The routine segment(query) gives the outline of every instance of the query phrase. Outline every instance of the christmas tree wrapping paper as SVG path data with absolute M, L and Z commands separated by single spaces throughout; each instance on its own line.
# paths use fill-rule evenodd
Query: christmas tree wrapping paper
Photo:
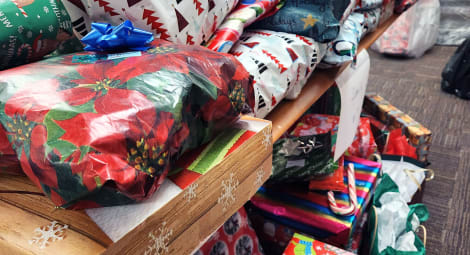
M 263 30 L 252 30 L 244 33 L 239 42 L 232 48 L 231 52 L 244 66 L 254 78 L 255 103 L 254 116 L 260 118 L 264 118 L 279 102 L 285 98 L 292 99 L 296 98 L 321 59 L 325 50 L 325 45 L 317 43 L 309 38 L 297 35 Z
M 323 0 L 306 1 L 300 0 L 288 0 L 280 10 L 275 14 L 265 18 L 260 21 L 253 24 L 253 28 L 262 29 L 296 34 L 309 37 L 317 42 L 324 43 L 330 42 L 336 38 L 340 29 L 340 21 L 348 7 L 350 0 L 339 0 L 335 1 Z
M 211 36 L 227 16 L 237 4 L 239 0 L 129 0 L 115 0 L 111 1 L 99 0 L 64 0 L 64 4 L 71 16 L 77 36 L 80 38 L 86 35 L 91 29 L 91 22 L 109 23 L 112 25 L 118 25 L 126 20 L 130 20 L 137 28 L 150 31 L 158 38 L 181 44 L 192 45 L 199 45 L 208 41 Z
M 299 186 L 271 187 L 262 187 L 250 201 L 261 213 L 265 217 L 300 232 L 313 236 L 317 239 L 343 248 L 350 248 L 352 241 L 352 237 L 357 225 L 371 198 L 375 188 L 375 184 L 380 170 L 381 165 L 378 163 L 354 157 L 346 157 L 344 162 L 346 166 L 350 163 L 354 164 L 356 183 L 358 205 L 358 209 L 353 215 L 347 216 L 341 216 L 336 214 L 330 209 L 326 191 L 308 191 Z M 335 200 L 343 206 L 347 206 L 349 202 L 348 188 L 345 186 L 343 191 L 334 193 Z M 347 173 L 344 176 L 344 183 L 348 182 Z
M 245 209 L 243 207 L 230 217 L 204 244 L 198 251 L 193 254 L 194 255 L 216 254 L 233 255 L 264 255 L 261 245 L 259 243 L 258 238 L 248 219 Z
M 142 200 L 154 193 L 162 182 L 172 164 L 183 152 L 209 141 L 212 136 L 238 119 L 241 111 L 250 109 L 254 106 L 253 90 L 249 74 L 238 61 L 231 56 L 210 51 L 202 47 L 178 45 L 157 39 L 150 50 L 98 55 L 88 52 L 52 58 L 6 71 L 0 72 L 0 121 L 26 175 L 58 206 L 69 208 L 85 208 L 127 204 Z
M 243 34 L 245 28 L 249 26 L 254 22 L 263 18 L 275 14 L 284 4 L 285 0 L 242 0 L 233 12 L 229 14 L 221 25 L 216 31 L 206 46 L 210 49 L 219 52 L 229 52 L 230 50 Z
M 301 234 L 295 233 L 289 244 L 286 249 L 283 253 L 283 255 L 305 255 L 309 254 L 322 255 L 354 255 L 354 253 L 349 252 L 331 245 L 318 241 L 314 239 Z
M 5 0 L 0 2 L 0 70 L 20 65 L 39 60 L 45 56 L 58 48 L 61 43 L 73 37 L 72 26 L 70 18 L 61 1 L 57 0 Z

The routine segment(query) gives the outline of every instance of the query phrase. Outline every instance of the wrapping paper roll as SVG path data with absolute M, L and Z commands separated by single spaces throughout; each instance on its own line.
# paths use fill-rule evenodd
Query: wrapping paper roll
M 297 97 L 309 77 L 322 57 L 325 46 L 317 43 L 309 38 L 297 35 L 263 30 L 254 30 L 245 32 L 241 39 L 233 48 L 231 52 L 245 67 L 254 77 L 255 102 L 254 115 L 260 118 L 265 117 L 282 99 L 287 98 L 292 99 Z
M 72 24 L 69 16 L 61 2 L 57 0 L 5 0 L 0 2 L 0 70 L 39 60 L 59 47 L 62 42 L 72 38 Z
M 209 42 L 207 43 L 207 47 L 212 50 L 219 52 L 228 52 L 239 39 L 243 33 L 244 29 L 249 26 L 254 22 L 277 12 L 283 5 L 285 0 L 242 0 L 235 10 L 228 16 L 220 27 L 216 31 Z
M 75 32 L 80 38 L 90 31 L 91 27 L 91 22 L 98 22 L 109 23 L 113 25 L 118 25 L 126 20 L 130 20 L 136 27 L 144 30 L 153 32 L 156 38 L 159 38 L 177 43 L 189 45 L 205 43 L 237 4 L 239 0 L 196 0 L 192 1 L 170 0 L 115 0 L 111 1 L 99 0 L 63 0 L 67 9 L 71 14 Z

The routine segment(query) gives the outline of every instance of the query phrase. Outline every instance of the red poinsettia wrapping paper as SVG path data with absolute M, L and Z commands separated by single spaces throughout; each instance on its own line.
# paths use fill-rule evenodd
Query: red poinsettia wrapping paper
M 239 0 L 124 0 L 63 0 L 66 8 L 70 14 L 75 32 L 80 38 L 90 31 L 91 27 L 91 22 L 98 22 L 109 23 L 112 25 L 118 25 L 126 20 L 130 20 L 136 27 L 144 30 L 153 32 L 156 38 L 158 38 L 186 45 L 200 44 L 208 41 L 217 28 L 237 4 Z
M 69 208 L 87 208 L 132 203 L 146 198 L 158 188 L 172 163 L 185 151 L 196 147 L 210 139 L 212 135 L 237 119 L 241 110 L 253 107 L 254 103 L 250 76 L 240 63 L 231 56 L 210 51 L 201 47 L 176 45 L 158 39 L 147 52 L 130 52 L 118 54 L 98 55 L 88 52 L 53 58 L 0 73 L 0 121 L 25 173 L 58 206 Z

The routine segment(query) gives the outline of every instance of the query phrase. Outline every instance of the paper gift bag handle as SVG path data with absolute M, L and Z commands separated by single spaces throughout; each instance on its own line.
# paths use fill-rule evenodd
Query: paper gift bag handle
M 347 174 L 348 176 L 348 189 L 350 204 L 348 207 L 341 207 L 337 205 L 334 195 L 334 191 L 329 191 L 328 194 L 329 208 L 336 214 L 346 216 L 353 215 L 355 214 L 358 208 L 355 180 L 354 165 L 351 163 L 349 163 L 348 168 Z
M 434 177 L 434 171 L 430 169 L 420 169 L 416 170 L 408 169 L 404 169 L 404 171 L 408 176 L 417 186 L 419 191 L 421 191 L 421 185 L 418 181 L 413 174 L 414 173 L 423 172 L 426 173 L 424 174 L 429 173 L 429 176 L 426 176 L 425 180 L 428 181 L 432 180 Z

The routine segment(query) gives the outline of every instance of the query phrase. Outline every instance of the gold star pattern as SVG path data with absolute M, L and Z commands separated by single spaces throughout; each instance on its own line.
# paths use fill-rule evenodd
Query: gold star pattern
M 314 25 L 318 20 L 318 19 L 313 18 L 311 14 L 310 14 L 305 18 L 301 18 L 301 19 L 304 23 L 304 29 L 308 28 L 309 26 L 313 27 Z

